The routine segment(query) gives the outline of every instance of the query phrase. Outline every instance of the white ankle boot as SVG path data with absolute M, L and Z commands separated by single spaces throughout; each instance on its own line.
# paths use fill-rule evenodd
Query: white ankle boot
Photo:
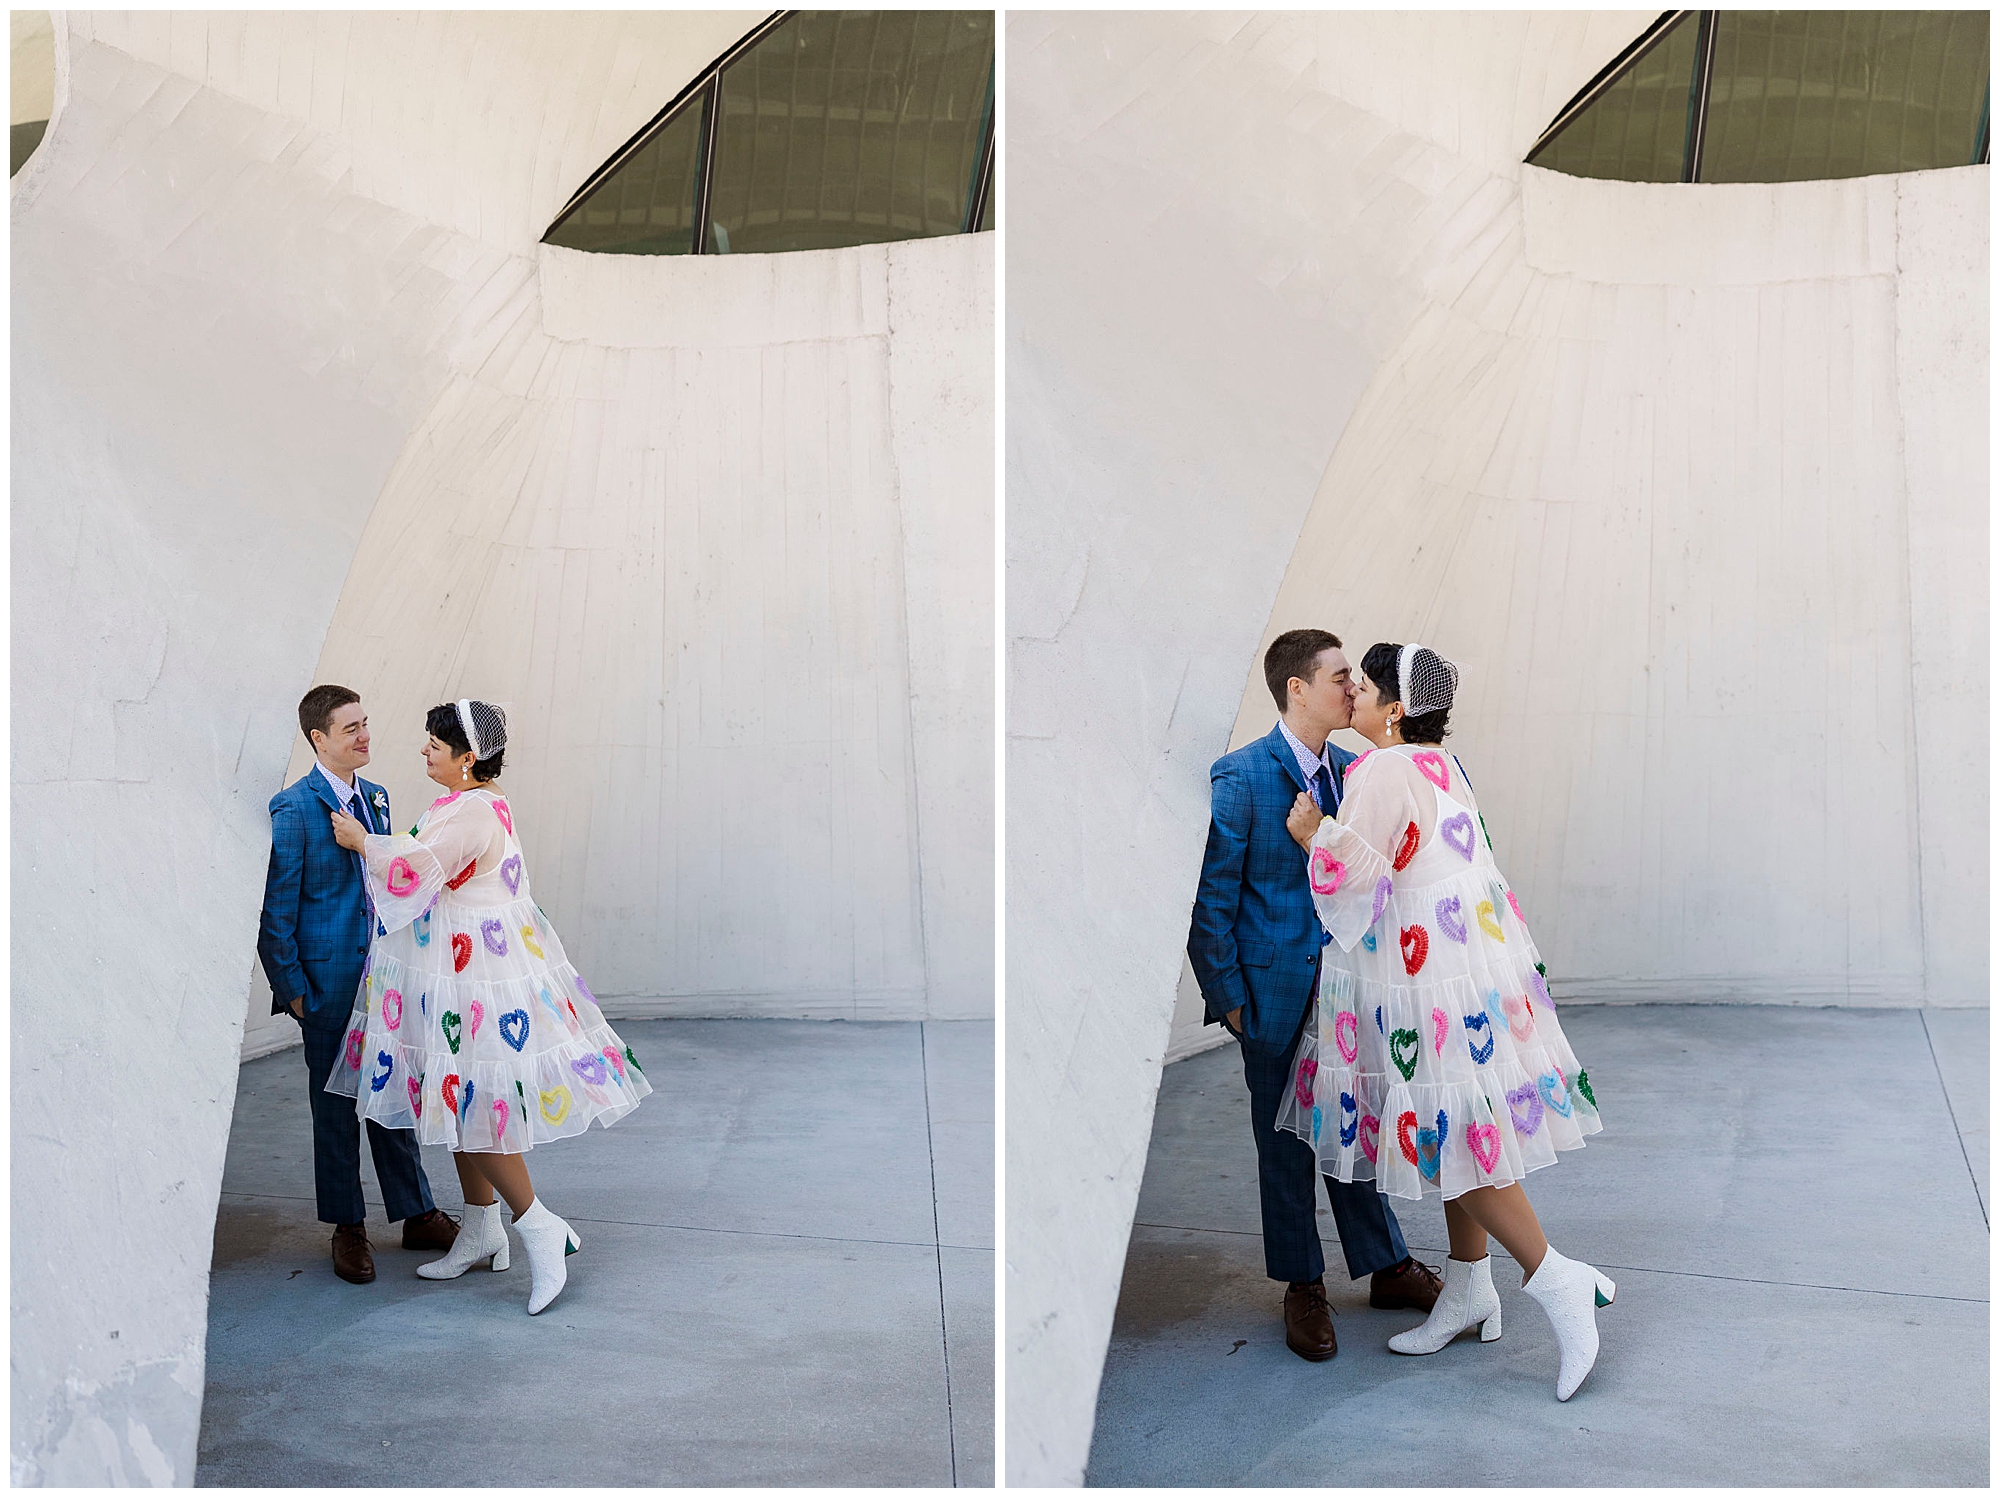
M 1502 1333 L 1501 1305 L 1492 1281 L 1490 1259 L 1486 1257 L 1472 1263 L 1447 1258 L 1443 1286 L 1425 1323 L 1390 1338 L 1388 1346 L 1395 1352 L 1413 1355 L 1431 1354 L 1443 1348 L 1463 1331 L 1476 1325 L 1481 1328 L 1481 1342 L 1497 1341 Z
M 532 1280 L 528 1314 L 536 1315 L 556 1298 L 567 1282 L 566 1257 L 580 1249 L 580 1239 L 566 1221 L 548 1211 L 538 1196 L 527 1212 L 516 1218 L 514 1225 L 523 1240 L 531 1270 Z
M 1615 1283 L 1589 1265 L 1567 1259 L 1550 1247 L 1532 1276 L 1522 1288 L 1542 1305 L 1557 1336 L 1562 1358 L 1557 1388 L 1558 1401 L 1567 1401 L 1592 1369 L 1600 1347 L 1595 1318 L 1596 1308 L 1612 1304 L 1615 1296 Z
M 417 1274 L 427 1279 L 442 1280 L 457 1278 L 478 1261 L 490 1257 L 493 1272 L 505 1271 L 510 1266 L 510 1247 L 501 1213 L 501 1204 L 497 1201 L 484 1207 L 468 1204 L 457 1236 L 445 1257 L 418 1267 Z

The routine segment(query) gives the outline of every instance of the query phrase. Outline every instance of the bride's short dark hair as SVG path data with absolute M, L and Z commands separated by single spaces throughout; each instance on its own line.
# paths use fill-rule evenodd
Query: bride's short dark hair
M 472 747 L 466 735 L 455 704 L 442 704 L 428 709 L 425 726 L 428 732 L 459 755 L 470 751 Z M 482 781 L 492 780 L 500 775 L 505 752 L 503 747 L 485 759 L 475 761 L 472 767 L 472 777 Z
M 1401 685 L 1398 679 L 1399 658 L 1402 647 L 1400 643 L 1376 643 L 1363 655 L 1362 672 L 1376 686 L 1381 702 L 1402 702 Z M 1419 715 L 1406 712 L 1399 725 L 1402 742 L 1440 745 L 1448 732 L 1450 709 L 1446 708 Z

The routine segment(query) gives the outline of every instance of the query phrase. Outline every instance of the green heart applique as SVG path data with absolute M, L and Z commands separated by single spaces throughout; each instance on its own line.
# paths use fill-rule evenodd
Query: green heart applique
M 1596 1104 L 1594 1094 L 1588 1082 L 1588 1075 L 1586 1071 L 1580 1071 L 1576 1080 L 1577 1091 L 1595 1108 Z
M 628 1045 L 624 1052 L 625 1057 L 632 1067 L 643 1074 L 643 1067 L 640 1066 L 635 1055 Z
M 460 1032 L 462 1024 L 460 1015 L 452 1011 L 445 1011 L 441 1014 L 440 1023 L 441 1029 L 452 1053 L 457 1054 L 460 1048 L 461 1038 Z
M 1391 1058 L 1406 1082 L 1412 1079 L 1420 1049 L 1420 1038 L 1416 1030 L 1399 1028 L 1390 1034 Z M 1401 1053 L 1406 1044 L 1409 1055 L 1407 1062 Z

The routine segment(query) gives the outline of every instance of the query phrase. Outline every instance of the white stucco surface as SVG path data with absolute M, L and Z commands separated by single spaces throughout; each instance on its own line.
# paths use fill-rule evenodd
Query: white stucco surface
M 106 16 L 57 13 L 55 123 L 13 189 L 13 1477 L 18 1484 L 186 1483 L 193 1475 L 210 1241 L 238 1057 L 283 1037 L 247 989 L 269 840 L 266 800 L 305 764 L 293 711 L 304 688 L 336 666 L 368 695 L 379 769 L 405 826 L 427 800 L 410 771 L 424 706 L 472 691 L 512 705 L 511 771 L 542 899 L 582 962 L 642 1012 L 976 1015 L 990 1013 L 990 700 L 991 390 L 992 238 L 790 257 L 797 269 L 542 252 L 536 240 L 579 181 L 763 13 Z
M 1163 1059 L 1204 1043 L 1181 955 L 1206 827 L 1208 763 L 1274 720 L 1255 662 L 1273 634 L 1305 623 L 1335 629 L 1350 647 L 1421 635 L 1466 669 L 1453 743 L 1475 768 L 1501 857 L 1550 956 L 1559 996 L 1983 1004 L 1986 792 L 1975 758 L 1986 706 L 1986 170 L 1774 187 L 1646 187 L 1565 179 L 1519 164 L 1541 127 L 1650 17 L 1581 12 L 1525 15 L 1027 15 L 1009 19 L 1009 1020 L 1008 1465 L 1014 1483 L 1078 1482 Z

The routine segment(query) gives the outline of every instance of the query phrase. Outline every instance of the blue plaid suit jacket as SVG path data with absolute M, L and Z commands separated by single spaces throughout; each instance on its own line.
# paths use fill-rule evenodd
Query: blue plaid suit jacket
M 293 998 L 303 998 L 304 1026 L 324 1030 L 344 1030 L 362 977 L 374 922 L 367 899 L 360 855 L 338 846 L 328 813 L 340 804 L 320 773 L 313 769 L 271 799 L 272 845 L 258 939 L 258 954 L 273 991 L 273 1014 L 287 1012 Z M 386 791 L 358 776 L 356 782 L 370 832 L 390 831 Z
M 1279 1054 L 1288 1048 L 1313 998 L 1323 937 L 1308 883 L 1305 855 L 1286 830 L 1285 821 L 1297 794 L 1307 787 L 1278 725 L 1270 734 L 1218 759 L 1211 768 L 1211 822 L 1186 950 L 1205 1001 L 1208 1022 L 1217 1022 L 1240 1005 L 1247 1052 Z M 1335 745 L 1331 756 L 1336 797 L 1344 794 L 1344 768 L 1357 757 Z

